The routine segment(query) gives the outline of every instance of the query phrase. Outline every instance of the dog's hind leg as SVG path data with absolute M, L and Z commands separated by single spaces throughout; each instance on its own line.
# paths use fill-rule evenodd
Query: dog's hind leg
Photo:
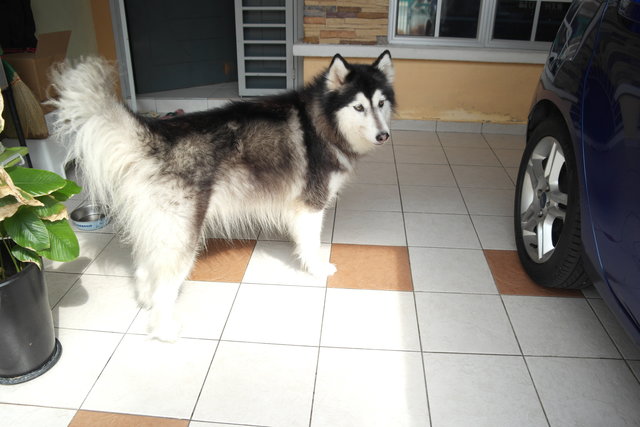
M 136 265 L 136 291 L 139 304 L 143 307 L 149 309 L 148 331 L 150 336 L 165 341 L 174 341 L 178 338 L 179 328 L 174 311 L 180 288 L 192 269 L 198 249 L 199 229 L 202 221 L 197 221 L 189 212 L 196 212 L 191 201 L 184 199 L 175 205 L 178 209 L 173 212 L 165 210 L 148 210 L 144 216 L 144 221 L 139 223 L 131 237 Z
M 330 276 L 336 272 L 335 265 L 322 260 L 319 253 L 321 241 L 320 241 L 324 212 L 323 210 L 313 210 L 305 207 L 297 210 L 293 218 L 290 227 L 290 231 L 295 244 L 295 251 L 304 269 L 315 276 L 322 277 Z
M 196 254 L 196 248 L 195 241 L 189 248 L 182 245 L 173 246 L 176 242 L 164 240 L 157 243 L 162 246 L 155 248 L 138 270 L 148 272 L 147 280 L 138 284 L 139 292 L 149 292 L 146 298 L 150 301 L 148 331 L 150 337 L 169 342 L 175 341 L 179 337 L 180 326 L 175 317 L 175 306 L 181 286 L 188 276 L 194 263 Z

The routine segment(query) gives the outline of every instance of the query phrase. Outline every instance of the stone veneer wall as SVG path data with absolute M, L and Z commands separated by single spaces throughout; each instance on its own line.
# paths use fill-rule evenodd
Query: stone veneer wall
M 387 44 L 388 13 L 389 0 L 305 0 L 304 5 L 304 42 L 315 44 L 353 44 L 366 45 Z

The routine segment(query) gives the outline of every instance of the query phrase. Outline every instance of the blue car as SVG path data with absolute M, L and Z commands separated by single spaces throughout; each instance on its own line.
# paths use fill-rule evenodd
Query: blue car
M 585 0 L 572 3 L 554 41 L 534 97 L 528 121 L 527 140 L 517 179 L 514 215 L 516 245 L 523 267 L 538 284 L 552 288 L 577 289 L 593 284 L 634 341 L 640 344 L 640 0 Z

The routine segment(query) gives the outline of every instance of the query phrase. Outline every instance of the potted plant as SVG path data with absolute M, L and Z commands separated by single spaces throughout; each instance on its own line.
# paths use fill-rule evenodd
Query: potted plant
M 41 375 L 54 365 L 60 357 L 61 347 L 55 336 L 53 321 L 42 270 L 42 257 L 57 261 L 71 261 L 79 256 L 79 246 L 77 238 L 67 219 L 67 210 L 62 202 L 82 190 L 78 185 L 52 172 L 18 166 L 19 156 L 26 154 L 26 147 L 8 148 L 0 155 L 0 244 L 0 384 L 14 384 L 26 381 Z

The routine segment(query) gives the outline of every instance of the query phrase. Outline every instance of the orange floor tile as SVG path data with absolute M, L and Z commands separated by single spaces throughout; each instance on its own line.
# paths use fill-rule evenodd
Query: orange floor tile
M 550 296 L 583 297 L 583 294 L 577 290 L 563 290 L 546 288 L 534 283 L 524 270 L 521 264 L 516 251 L 500 250 L 484 250 L 485 255 L 498 289 L 501 294 L 534 296 Z
M 188 280 L 200 281 L 241 282 L 250 258 L 256 243 L 254 240 L 239 240 L 229 241 L 221 239 L 208 239 L 206 248 L 199 256 Z
M 338 272 L 328 280 L 328 287 L 339 288 L 383 290 L 413 291 L 408 252 L 406 247 L 332 244 L 331 262 L 337 265 Z

